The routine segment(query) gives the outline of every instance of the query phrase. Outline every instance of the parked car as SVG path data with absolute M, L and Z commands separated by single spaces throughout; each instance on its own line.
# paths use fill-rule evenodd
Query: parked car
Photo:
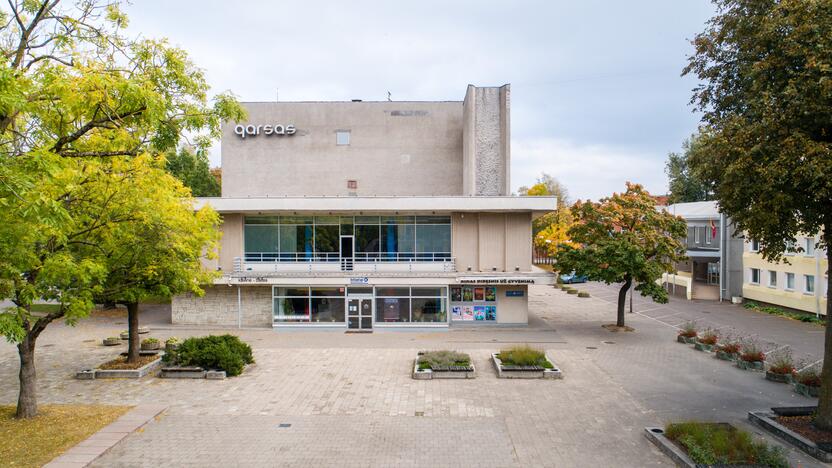
M 573 272 L 566 274 L 561 274 L 560 277 L 561 283 L 566 284 L 580 283 L 584 283 L 588 280 L 586 276 L 576 274 L 574 270 Z

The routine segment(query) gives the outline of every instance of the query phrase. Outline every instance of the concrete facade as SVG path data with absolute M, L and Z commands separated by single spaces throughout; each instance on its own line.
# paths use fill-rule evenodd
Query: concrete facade
M 195 208 L 210 206 L 222 216 L 222 236 L 218 258 L 205 266 L 223 272 L 203 297 L 180 296 L 173 299 L 174 323 L 283 327 L 316 326 L 352 327 L 350 300 L 373 299 L 371 322 L 362 322 L 361 327 L 449 326 L 454 323 L 449 309 L 451 289 L 463 283 L 495 297 L 468 301 L 483 318 L 481 324 L 526 325 L 528 284 L 552 284 L 554 275 L 532 267 L 532 220 L 557 206 L 554 197 L 510 197 L 510 116 L 509 85 L 483 88 L 469 85 L 463 102 L 298 102 L 246 103 L 248 121 L 223 123 L 222 156 L 223 183 L 222 197 L 197 199 Z M 340 319 L 342 303 L 348 312 Z
M 828 263 L 825 257 L 825 250 L 816 249 L 808 254 L 806 250 L 806 244 L 815 242 L 819 236 L 800 236 L 798 239 L 804 252 L 799 252 L 787 254 L 784 261 L 772 262 L 765 260 L 754 247 L 751 239 L 744 243 L 743 262 L 743 296 L 748 299 L 821 315 L 826 315 L 827 303 L 826 295 L 827 291 Z

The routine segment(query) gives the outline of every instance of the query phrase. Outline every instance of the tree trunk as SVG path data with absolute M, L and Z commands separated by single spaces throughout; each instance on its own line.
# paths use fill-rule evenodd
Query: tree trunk
M 37 336 L 33 336 L 30 331 L 21 343 L 17 344 L 20 360 L 19 383 L 19 395 L 16 413 L 16 417 L 20 419 L 26 419 L 31 418 L 37 415 L 36 375 L 35 360 L 35 345 Z
M 126 305 L 128 313 L 128 331 L 129 335 L 128 348 L 128 355 L 127 362 L 134 363 L 139 361 L 140 353 L 139 331 L 138 310 L 138 303 L 132 302 L 134 303 L 127 303 Z
M 824 350 L 824 357 L 821 380 L 820 394 L 818 404 L 818 409 L 815 421 L 815 425 L 822 430 L 832 431 L 832 322 L 829 321 L 832 314 L 832 276 L 827 273 L 827 294 L 825 339 Z M 832 264 L 832 226 L 829 222 L 824 225 L 824 238 L 826 251 L 827 265 L 828 269 Z
M 617 312 L 617 327 L 625 327 L 625 308 L 627 293 L 631 286 L 632 280 L 629 275 L 625 277 L 625 283 L 621 288 L 618 295 Z

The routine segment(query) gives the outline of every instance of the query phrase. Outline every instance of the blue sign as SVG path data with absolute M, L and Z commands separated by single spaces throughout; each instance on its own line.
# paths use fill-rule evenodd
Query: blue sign
M 370 282 L 369 281 L 368 277 L 351 277 L 350 280 L 350 284 L 367 284 Z
M 506 293 L 506 297 L 523 297 L 524 295 L 524 291 L 522 290 L 507 290 Z

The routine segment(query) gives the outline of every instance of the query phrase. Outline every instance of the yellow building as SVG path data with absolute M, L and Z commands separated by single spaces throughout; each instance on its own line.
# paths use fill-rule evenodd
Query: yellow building
M 814 248 L 818 236 L 799 236 L 796 240 L 801 251 L 787 253 L 783 262 L 775 263 L 764 260 L 758 252 L 758 243 L 748 239 L 744 242 L 743 263 L 744 276 L 743 287 L 743 295 L 745 299 L 767 303 L 817 314 L 826 314 L 826 296 L 828 264 L 823 250 Z

